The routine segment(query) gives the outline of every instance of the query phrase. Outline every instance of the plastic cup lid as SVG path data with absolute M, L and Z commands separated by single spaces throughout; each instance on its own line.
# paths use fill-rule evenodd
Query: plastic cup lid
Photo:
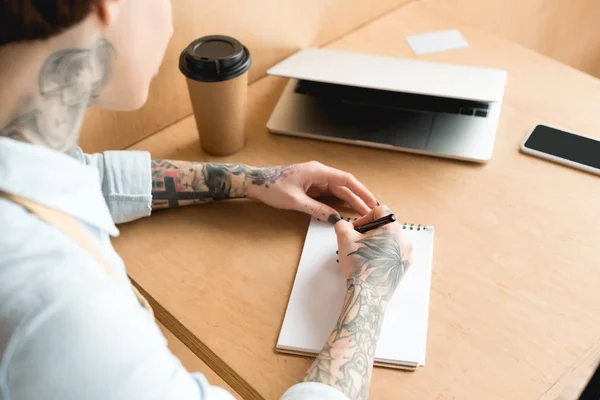
M 233 79 L 248 71 L 251 65 L 251 56 L 249 50 L 236 39 L 226 36 L 207 36 L 196 40 L 183 50 L 180 57 L 180 69 L 184 75 L 191 79 L 203 82 L 215 82 Z

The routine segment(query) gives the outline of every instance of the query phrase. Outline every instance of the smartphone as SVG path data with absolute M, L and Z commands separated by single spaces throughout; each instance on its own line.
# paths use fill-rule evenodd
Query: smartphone
M 571 132 L 544 125 L 537 125 L 521 146 L 521 151 L 527 154 L 599 175 L 600 175 L 600 140 L 595 139 Z

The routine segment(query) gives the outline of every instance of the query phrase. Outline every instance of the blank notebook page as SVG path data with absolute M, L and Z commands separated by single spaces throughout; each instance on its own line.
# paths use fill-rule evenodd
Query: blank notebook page
M 322 348 L 335 325 L 342 308 L 346 287 L 346 281 L 340 266 L 336 261 L 337 240 L 333 227 L 329 224 L 321 222 L 312 218 L 277 346 L 278 351 L 317 354 Z M 415 367 L 425 363 L 429 303 L 431 280 L 434 229 L 430 227 L 411 230 L 407 225 L 405 234 L 413 241 L 413 264 L 405 275 L 389 304 L 384 320 L 380 339 L 375 354 L 376 362 L 390 366 L 404 366 Z

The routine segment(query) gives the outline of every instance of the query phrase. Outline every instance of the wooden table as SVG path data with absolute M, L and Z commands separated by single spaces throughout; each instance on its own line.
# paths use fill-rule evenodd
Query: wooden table
M 187 346 L 176 337 L 166 328 L 162 324 L 158 323 L 159 326 L 168 343 L 170 351 L 179 359 L 184 367 L 189 371 L 204 374 L 210 383 L 215 386 L 221 387 L 227 390 L 237 399 L 241 399 L 241 397 L 221 378 L 191 351 Z
M 251 85 L 247 148 L 235 156 L 217 159 L 201 153 L 193 120 L 189 117 L 133 147 L 151 151 L 155 157 L 246 163 L 256 165 L 277 165 L 315 159 L 353 173 L 406 221 L 435 225 L 436 229 L 427 365 L 413 374 L 376 368 L 372 385 L 372 399 L 553 399 L 564 388 L 579 365 L 593 359 L 600 351 L 600 181 L 594 176 L 520 154 L 519 145 L 537 121 L 600 137 L 600 81 L 519 46 L 462 25 L 425 3 L 413 3 L 373 22 L 329 45 L 330 48 L 414 58 L 403 39 L 406 34 L 459 27 L 471 45 L 469 49 L 420 57 L 424 59 L 508 69 L 509 79 L 494 157 L 488 164 L 482 165 L 269 135 L 264 126 L 286 83 L 283 79 L 268 77 Z M 151 218 L 124 226 L 116 247 L 126 261 L 131 276 L 153 298 L 159 319 L 243 397 L 250 399 L 275 399 L 300 378 L 311 362 L 308 358 L 281 355 L 274 352 L 309 220 L 308 216 L 273 209 L 244 200 L 157 213 Z

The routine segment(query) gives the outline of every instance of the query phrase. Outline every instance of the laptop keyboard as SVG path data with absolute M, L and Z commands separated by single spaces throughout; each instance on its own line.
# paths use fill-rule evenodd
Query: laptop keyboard
M 487 117 L 489 109 L 488 103 L 423 95 L 387 91 L 374 89 L 346 86 L 312 81 L 300 80 L 295 90 L 298 94 L 313 96 L 329 102 L 349 103 L 369 107 L 408 110 L 426 112 L 459 114 L 480 117 Z

